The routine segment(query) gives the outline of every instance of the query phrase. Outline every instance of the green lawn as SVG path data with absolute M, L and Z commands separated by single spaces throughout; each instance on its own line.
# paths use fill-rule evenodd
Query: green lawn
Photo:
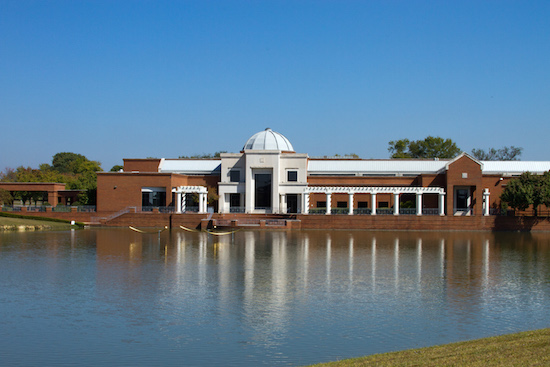
M 28 226 L 35 227 L 32 229 L 26 229 L 29 230 L 67 230 L 71 228 L 71 224 L 67 223 L 33 219 L 14 218 L 10 217 L 0 216 L 0 230 L 7 231 L 18 230 L 18 226 Z
M 343 367 L 376 366 L 512 366 L 550 366 L 550 328 L 519 333 L 431 347 L 376 355 L 315 365 L 317 367 Z

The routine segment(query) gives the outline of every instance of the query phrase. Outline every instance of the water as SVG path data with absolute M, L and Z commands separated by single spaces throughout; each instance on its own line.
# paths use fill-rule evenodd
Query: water
M 0 233 L 0 364 L 14 366 L 95 366 L 99 365 L 122 366 L 293 366 L 458 341 L 550 326 L 550 234 L 456 232 L 272 231 L 241 231 L 232 236 L 214 237 L 206 234 L 177 231 L 143 235 L 123 228 L 63 232 Z

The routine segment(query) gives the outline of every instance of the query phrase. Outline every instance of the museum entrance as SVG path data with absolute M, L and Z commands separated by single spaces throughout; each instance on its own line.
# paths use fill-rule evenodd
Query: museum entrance
M 272 175 L 269 173 L 259 173 L 254 175 L 255 187 L 255 210 L 264 210 L 267 212 L 271 210 L 272 204 Z

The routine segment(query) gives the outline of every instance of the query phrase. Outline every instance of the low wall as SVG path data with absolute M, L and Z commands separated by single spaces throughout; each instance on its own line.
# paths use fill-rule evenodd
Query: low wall
M 210 219 L 224 221 L 234 221 L 244 223 L 251 220 L 287 219 L 286 229 L 339 229 L 390 230 L 423 230 L 446 231 L 473 230 L 496 231 L 550 231 L 550 217 L 521 217 L 487 216 L 458 217 L 448 216 L 380 215 L 376 216 L 364 215 L 297 215 L 293 216 L 275 215 L 221 214 L 214 214 Z M 131 225 L 138 227 L 174 227 L 201 228 L 201 222 L 209 217 L 209 214 L 188 213 L 184 214 L 164 213 L 126 213 L 107 222 L 103 221 L 100 225 L 124 227 Z M 113 213 L 59 212 L 32 212 L 24 213 L 18 212 L 14 214 L 63 219 L 86 223 L 90 223 L 92 218 L 105 217 Z M 250 228 L 282 228 L 268 226 L 264 225 L 250 226 Z
M 298 215 L 297 217 L 301 222 L 301 229 L 359 229 L 382 230 L 428 230 L 443 231 L 448 230 L 452 231 L 465 230 L 506 231 L 550 231 L 550 218 L 520 217 L 486 216 L 425 216 L 403 215 L 399 216 L 387 215 L 372 216 L 368 215 L 363 216 L 337 215 Z

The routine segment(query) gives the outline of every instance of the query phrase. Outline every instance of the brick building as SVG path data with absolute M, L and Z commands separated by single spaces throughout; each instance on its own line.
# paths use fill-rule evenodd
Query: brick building
M 239 153 L 223 153 L 217 159 L 125 159 L 123 172 L 103 172 L 98 174 L 97 211 L 118 211 L 130 207 L 153 208 L 179 213 L 187 212 L 250 213 L 279 213 L 371 215 L 389 214 L 396 215 L 485 216 L 500 208 L 500 196 L 509 179 L 527 171 L 540 174 L 550 169 L 550 161 L 479 161 L 464 152 L 452 160 L 434 159 L 384 159 L 380 160 L 313 158 L 304 153 L 296 153 L 288 138 L 267 128 L 248 139 Z

